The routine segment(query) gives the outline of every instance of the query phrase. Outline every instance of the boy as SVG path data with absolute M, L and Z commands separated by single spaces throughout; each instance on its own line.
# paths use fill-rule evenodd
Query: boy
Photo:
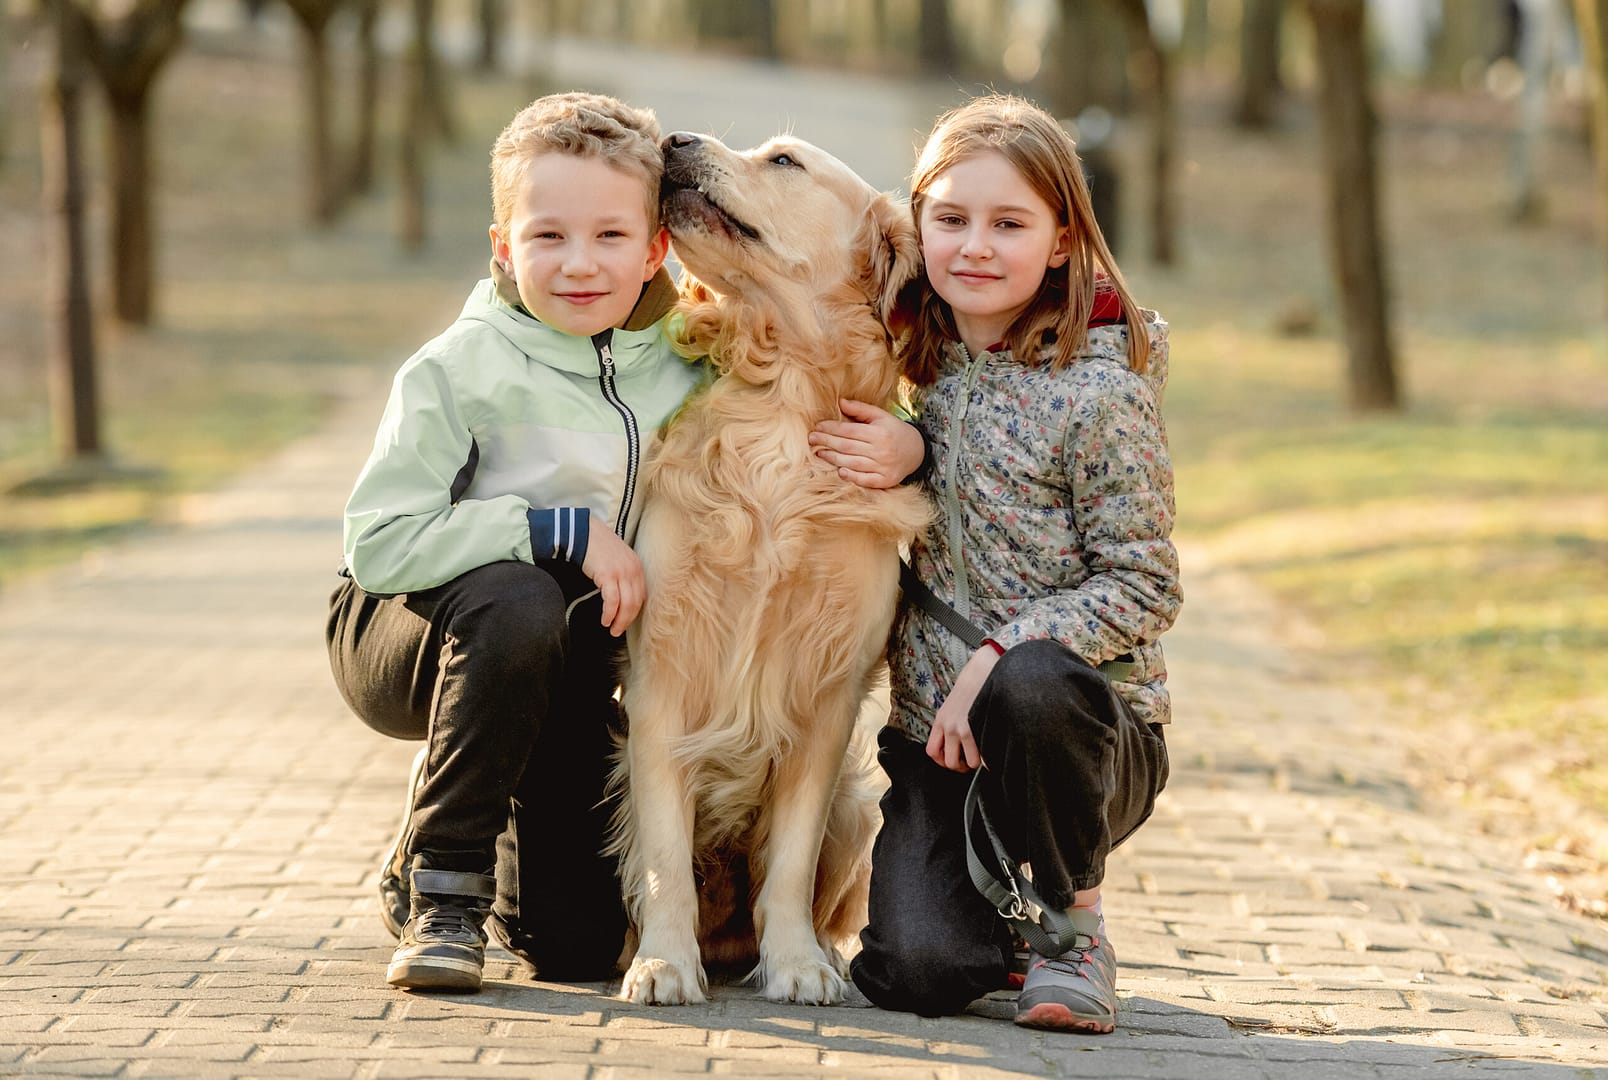
M 615 717 L 614 663 L 622 635 L 645 599 L 642 566 L 628 544 L 639 513 L 634 486 L 647 443 L 700 380 L 700 369 L 675 355 L 662 327 L 676 294 L 663 265 L 669 242 L 657 215 L 662 159 L 654 114 L 599 95 L 571 93 L 540 98 L 515 116 L 492 151 L 491 277 L 477 284 L 456 322 L 404 364 L 396 376 L 372 451 L 345 509 L 346 578 L 333 596 L 327 634 L 332 670 L 345 699 L 368 725 L 394 738 L 425 738 L 397 851 L 381 880 L 382 918 L 401 936 L 387 972 L 391 986 L 472 992 L 480 988 L 487 921 L 506 947 L 553 980 L 612 975 L 626 925 L 613 863 L 601 853 L 609 813 L 601 804 Z

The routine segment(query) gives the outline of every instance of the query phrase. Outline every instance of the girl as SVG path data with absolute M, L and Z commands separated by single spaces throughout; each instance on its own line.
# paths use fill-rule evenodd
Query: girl
M 1162 728 L 1171 714 L 1159 639 L 1180 609 L 1176 553 L 1171 543 L 1173 481 L 1159 403 L 1166 372 L 1166 323 L 1134 303 L 1099 231 L 1072 140 L 1050 116 L 1022 99 L 993 94 L 940 117 L 916 164 L 911 197 L 926 266 L 903 307 L 911 328 L 900 354 L 921 436 L 871 405 L 844 402 L 848 422 L 824 423 L 812 437 L 818 454 L 867 487 L 897 482 L 903 467 L 923 460 L 937 511 L 932 528 L 910 550 L 913 573 L 890 642 L 893 707 L 878 757 L 890 780 L 873 857 L 869 921 L 851 971 L 856 985 L 877 1005 L 931 1016 L 958 1012 L 976 997 L 1009 984 L 1014 925 L 1034 940 L 1015 1022 L 1031 1027 L 1107 1033 L 1115 1027 L 1115 955 L 1101 916 L 1100 890 L 1107 853 L 1146 820 L 1169 772 Z M 1049 923 L 1063 926 L 1064 936 L 1048 941 L 1003 916 L 1035 893 Z M 968 875 L 968 842 L 999 881 L 991 902 Z M 983 812 L 974 827 L 962 810 L 974 778 Z

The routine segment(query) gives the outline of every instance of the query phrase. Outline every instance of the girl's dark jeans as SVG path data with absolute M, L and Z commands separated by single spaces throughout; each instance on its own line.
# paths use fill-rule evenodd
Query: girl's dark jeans
M 1148 817 L 1169 773 L 1161 726 L 1140 723 L 1104 676 L 1057 642 L 1033 641 L 1009 649 L 994 668 L 969 716 L 986 768 L 981 784 L 983 805 L 1012 858 L 1032 865 L 1034 886 L 1048 905 L 1070 907 L 1074 891 L 1101 884 L 1107 855 Z M 977 997 L 1005 986 L 1013 951 L 1008 926 L 971 883 L 965 858 L 962 807 L 972 774 L 947 771 L 926 756 L 925 748 L 890 726 L 881 732 L 879 760 L 891 783 L 881 803 L 883 825 L 875 842 L 867 929 L 850 971 L 857 987 L 878 1007 L 933 1016 L 956 1013 Z
M 571 563 L 543 561 L 535 565 L 509 561 L 485 565 L 436 588 L 386 598 L 371 596 L 346 578 L 332 596 L 326 636 L 334 679 L 350 707 L 369 727 L 394 738 L 428 741 L 428 755 L 413 809 L 411 851 L 453 852 L 453 862 L 497 863 L 498 895 L 493 911 L 509 941 L 548 978 L 602 977 L 611 972 L 621 950 L 626 924 L 614 860 L 601 854 L 611 807 L 602 801 L 618 713 L 613 699 L 621 644 L 600 627 L 600 599 L 582 601 L 566 619 L 567 606 L 593 587 Z

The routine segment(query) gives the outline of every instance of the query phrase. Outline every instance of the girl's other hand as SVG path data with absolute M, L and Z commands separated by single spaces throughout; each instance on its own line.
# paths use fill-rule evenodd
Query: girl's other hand
M 884 489 L 897 486 L 920 467 L 925 456 L 925 445 L 919 430 L 877 405 L 846 399 L 840 401 L 840 408 L 846 419 L 821 421 L 807 437 L 817 457 L 837 468 L 840 477 L 859 486 L 872 489 Z
M 969 725 L 969 713 L 980 691 L 999 659 L 999 655 L 991 646 L 985 645 L 974 653 L 957 678 L 953 689 L 937 712 L 926 748 L 927 755 L 939 765 L 952 771 L 966 773 L 984 764 Z

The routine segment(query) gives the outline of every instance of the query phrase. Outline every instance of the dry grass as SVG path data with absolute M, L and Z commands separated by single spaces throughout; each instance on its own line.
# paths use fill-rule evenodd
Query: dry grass
M 1513 225 L 1504 214 L 1508 114 L 1497 102 L 1395 93 L 1387 99 L 1384 178 L 1400 359 L 1409 405 L 1401 415 L 1354 418 L 1343 408 L 1343 360 L 1321 238 L 1321 195 L 1309 168 L 1318 153 L 1314 133 L 1299 119 L 1269 138 L 1238 135 L 1216 125 L 1222 101 L 1208 85 L 1197 98 L 1187 136 L 1188 265 L 1160 273 L 1127 256 L 1141 295 L 1163 309 L 1173 324 L 1173 382 L 1166 401 L 1179 485 L 1181 542 L 1202 545 L 1221 563 L 1248 570 L 1311 620 L 1320 634 L 1319 671 L 1381 684 L 1423 731 L 1436 733 L 1440 755 L 1425 770 L 1511 815 L 1531 837 L 1608 855 L 1600 822 L 1608 819 L 1608 524 L 1608 360 L 1603 338 L 1604 260 L 1593 216 L 1587 147 L 1563 124 L 1547 147 L 1548 219 L 1534 226 Z M 1321 311 L 1316 335 L 1289 338 L 1276 329 L 1285 312 Z M 1560 828 L 1550 797 L 1561 790 L 1590 812 Z
M 389 371 L 454 315 L 470 284 L 483 274 L 487 209 L 484 151 L 524 91 L 510 84 L 461 82 L 457 96 L 463 123 L 462 145 L 433 156 L 431 202 L 433 244 L 418 256 L 403 255 L 394 238 L 389 140 L 380 147 L 381 188 L 326 231 L 311 229 L 303 213 L 297 70 L 274 48 L 199 42 L 180 53 L 159 85 L 156 104 L 159 258 L 158 323 L 146 331 L 121 328 L 104 318 L 97 327 L 105 444 L 117 463 L 147 470 L 88 491 L 37 497 L 0 496 L 0 584 L 163 516 L 173 494 L 210 485 L 311 428 L 362 372 Z M 0 172 L 0 491 L 53 467 L 46 388 L 47 323 L 41 316 L 45 243 L 39 193 L 33 62 L 42 49 L 25 49 L 11 71 L 11 144 Z M 104 195 L 97 183 L 90 232 L 98 296 L 106 295 Z M 94 178 L 103 172 L 96 109 L 88 147 Z

